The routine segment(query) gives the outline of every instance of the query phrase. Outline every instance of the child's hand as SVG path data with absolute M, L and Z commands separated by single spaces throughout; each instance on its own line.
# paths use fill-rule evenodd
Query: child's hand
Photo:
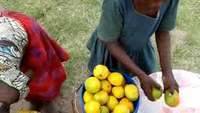
M 155 88 L 159 89 L 162 87 L 157 83 L 150 77 L 146 75 L 144 76 L 140 79 L 141 85 L 142 88 L 145 94 L 149 100 L 154 101 L 155 101 L 155 100 L 152 95 L 152 89 Z
M 179 87 L 176 81 L 177 80 L 175 80 L 173 75 L 164 75 L 162 76 L 164 87 L 164 92 L 167 90 L 171 91 L 169 92 L 173 94 L 174 90 L 175 90 L 179 92 Z
M 15 89 L 11 87 L 10 87 L 6 84 L 2 82 L 0 82 L 0 102 L 4 103 L 9 105 L 16 102 L 17 100 L 18 102 L 19 95 L 18 91 Z

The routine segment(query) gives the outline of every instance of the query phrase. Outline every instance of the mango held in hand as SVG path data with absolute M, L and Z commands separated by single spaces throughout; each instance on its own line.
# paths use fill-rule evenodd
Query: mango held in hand
M 139 92 L 137 86 L 132 84 L 129 84 L 125 85 L 125 95 L 128 99 L 132 101 L 136 101 L 139 97 Z
M 85 104 L 84 108 L 85 108 L 86 113 L 100 113 L 100 105 L 97 101 L 93 100 L 91 101 L 89 101 L 89 102 Z
M 127 106 L 126 106 L 122 104 L 119 104 L 114 108 L 113 113 L 130 113 L 130 111 Z
M 111 73 L 108 77 L 108 80 L 111 84 L 115 86 L 119 86 L 123 85 L 125 81 L 123 75 L 122 74 L 117 72 L 115 72 Z
M 100 103 L 102 105 L 106 104 L 109 98 L 108 93 L 104 91 L 100 91 L 98 92 L 94 95 L 94 99 Z
M 173 94 L 172 94 L 168 91 L 165 92 L 165 102 L 168 106 L 172 107 L 176 107 L 179 103 L 179 95 L 177 91 L 175 90 Z
M 152 93 L 153 98 L 156 100 L 160 99 L 160 98 L 162 95 L 162 90 L 161 89 L 153 88 Z
M 88 77 L 90 78 L 86 79 L 85 83 L 85 87 L 86 91 L 88 91 L 90 93 L 96 93 L 100 90 L 101 86 L 101 84 L 99 80 L 95 77 Z
M 110 73 L 107 67 L 103 65 L 98 65 L 94 68 L 93 73 L 93 75 L 99 79 L 102 80 L 106 79 L 107 77 Z

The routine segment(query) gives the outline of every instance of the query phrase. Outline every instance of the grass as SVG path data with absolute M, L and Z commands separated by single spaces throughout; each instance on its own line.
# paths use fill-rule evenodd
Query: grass
M 199 4 L 200 6 L 200 1 L 198 0 L 194 0 L 190 1 L 186 0 L 180 0 L 181 3 L 180 3 L 178 16 L 177 23 L 178 28 L 186 32 L 187 34 L 186 39 L 183 44 L 176 48 L 175 52 L 174 53 L 174 59 L 173 61 L 174 67 L 179 68 L 190 70 L 197 72 L 200 72 L 200 63 L 199 65 L 200 59 L 200 39 L 199 41 L 200 33 L 199 31 L 200 27 L 200 9 Z
M 72 85 L 73 86 L 76 85 L 78 81 L 82 82 L 83 76 L 87 75 L 87 61 L 89 56 L 89 52 L 87 51 L 86 46 L 87 41 L 89 38 L 91 33 L 94 29 L 97 23 L 100 13 L 100 1 L 96 0 L 55 0 L 57 1 L 48 0 L 42 1 L 44 0 L 20 0 L 16 2 L 15 0 L 0 0 L 0 4 L 5 7 L 9 9 L 21 11 L 36 18 L 49 32 L 63 47 L 67 49 L 67 50 L 70 54 L 71 58 L 70 59 L 66 64 L 66 68 L 69 73 L 68 79 L 65 84 L 63 89 L 70 89 Z M 66 91 L 68 90 L 63 90 Z
M 64 89 L 68 89 L 78 83 L 76 81 L 81 81 L 83 76 L 85 76 L 87 72 L 87 62 L 89 55 L 89 53 L 86 48 L 86 43 L 97 24 L 100 16 L 101 2 L 103 0 L 53 0 L 17 0 L 19 1 L 13 0 L 0 0 L 0 4 L 10 9 L 21 11 L 36 18 L 49 32 L 59 43 L 68 50 L 72 58 L 67 62 L 66 67 L 69 72 L 69 76 L 67 81 L 65 85 L 64 84 Z M 184 44 L 182 44 L 175 49 L 173 56 L 173 63 L 175 68 L 181 68 L 194 71 L 199 72 L 200 66 L 200 42 L 199 38 L 200 34 L 198 31 L 200 28 L 200 0 L 180 0 L 180 4 L 177 23 L 177 28 L 186 32 L 188 37 L 184 40 Z

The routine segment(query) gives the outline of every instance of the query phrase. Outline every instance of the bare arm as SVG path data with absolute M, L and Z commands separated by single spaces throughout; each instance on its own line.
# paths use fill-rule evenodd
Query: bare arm
M 120 63 L 132 73 L 138 77 L 141 83 L 141 86 L 145 94 L 148 98 L 149 100 L 154 101 L 154 99 L 151 94 L 153 87 L 158 88 L 160 88 L 160 86 L 152 79 L 142 70 L 141 70 L 127 54 L 121 46 L 117 41 L 113 41 L 115 42 L 107 42 L 105 43 L 108 49 L 112 56 L 116 58 Z
M 170 33 L 167 31 L 157 31 L 156 34 L 156 41 L 159 55 L 161 67 L 162 72 L 163 76 L 164 86 L 165 84 L 165 90 L 170 89 L 171 93 L 172 92 L 176 89 L 178 92 L 178 86 L 175 80 L 172 72 L 171 61 L 171 46 Z
M 170 36 L 169 32 L 159 31 L 157 32 L 156 33 L 156 41 L 159 55 L 161 67 L 162 72 L 166 74 L 170 74 L 172 73 L 171 62 L 171 47 Z
M 123 49 L 120 44 L 116 41 L 112 42 L 107 42 L 106 45 L 109 51 L 120 63 L 132 73 L 138 77 L 140 79 L 144 77 L 142 76 L 146 76 L 146 73 L 139 68 L 134 62 L 134 61 L 130 59 L 130 58 L 127 54 Z

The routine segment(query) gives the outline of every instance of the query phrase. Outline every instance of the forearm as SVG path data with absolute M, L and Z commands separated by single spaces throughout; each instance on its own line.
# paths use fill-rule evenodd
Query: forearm
M 163 75 L 172 75 L 171 59 L 171 45 L 170 34 L 169 32 L 159 31 L 157 32 L 156 33 L 156 39 L 157 47 L 159 55 L 160 62 L 162 73 L 163 71 Z
M 138 77 L 140 79 L 141 79 L 147 74 L 139 68 L 134 62 L 127 54 L 117 41 L 114 42 L 106 43 L 106 45 L 108 49 L 112 56 L 118 60 L 122 65 L 132 73 Z

